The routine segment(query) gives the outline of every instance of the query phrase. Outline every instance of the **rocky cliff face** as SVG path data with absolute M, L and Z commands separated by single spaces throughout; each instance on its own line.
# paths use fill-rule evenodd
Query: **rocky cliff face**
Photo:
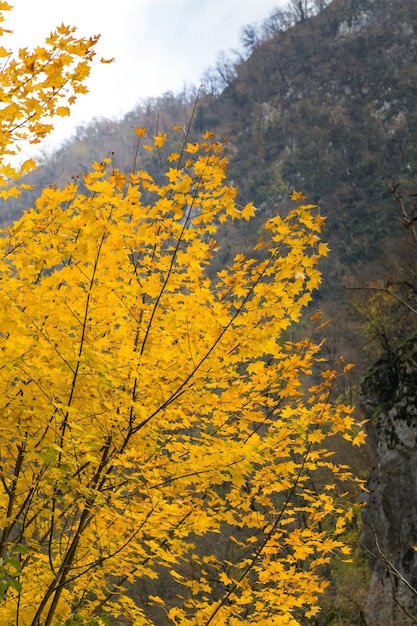
M 366 505 L 363 510 L 363 529 L 362 542 L 368 552 L 372 575 L 366 610 L 367 626 L 406 626 L 417 623 L 417 553 L 413 547 L 417 542 L 417 334 L 395 351 L 380 359 L 364 381 L 362 392 L 362 404 L 369 422 L 369 439 L 375 455 L 375 465 L 368 483 L 369 492 L 366 496 Z

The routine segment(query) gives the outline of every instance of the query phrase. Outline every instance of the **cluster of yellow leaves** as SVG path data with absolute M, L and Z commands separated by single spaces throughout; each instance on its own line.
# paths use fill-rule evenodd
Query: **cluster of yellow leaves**
M 139 168 L 128 176 L 113 168 L 110 158 L 94 164 L 80 188 L 72 182 L 65 189 L 45 189 L 34 206 L 0 236 L 0 406 L 0 623 L 55 626 L 72 617 L 75 624 L 93 617 L 99 626 L 105 613 L 136 625 L 152 624 L 151 605 L 162 607 L 174 625 L 296 624 L 298 616 L 312 616 L 317 610 L 317 597 L 325 587 L 319 572 L 334 552 L 344 556 L 349 551 L 339 539 L 352 513 L 339 502 L 335 482 L 350 479 L 348 468 L 334 464 L 325 444 L 337 432 L 359 445 L 361 441 L 348 406 L 332 406 L 328 399 L 336 373 L 324 372 L 322 382 L 311 387 L 304 399 L 305 381 L 317 363 L 319 346 L 310 341 L 294 343 L 285 338 L 287 329 L 298 320 L 320 280 L 317 263 L 328 247 L 318 239 L 323 219 L 298 191 L 292 195 L 297 205 L 284 218 L 276 216 L 265 224 L 265 234 L 250 258 L 238 253 L 230 266 L 215 274 L 209 269 L 218 249 L 215 237 L 218 226 L 228 220 L 251 219 L 256 208 L 236 206 L 236 189 L 226 183 L 226 162 L 222 147 L 209 132 L 198 142 L 179 142 L 167 158 L 163 184 Z M 35 166 L 30 159 L 16 169 L 7 162 L 19 153 L 21 141 L 38 142 L 52 129 L 52 116 L 67 114 L 88 75 L 96 39 L 77 39 L 73 28 L 62 26 L 34 51 L 21 49 L 16 57 L 0 47 L 4 62 L 0 77 L 0 197 L 18 195 L 17 179 Z M 147 604 L 139 606 L 125 593 L 127 586 L 145 577 L 155 579 L 165 569 L 179 592 L 176 602 L 152 593 Z M 149 138 L 144 127 L 135 131 L 145 150 L 161 152 L 171 139 L 164 132 Z M 323 493 L 316 493 L 313 478 L 316 471 L 329 479 Z M 0 24 L 9 5 L 0 1 Z
M 69 106 L 74 103 L 77 95 L 87 91 L 84 83 L 89 74 L 97 37 L 85 39 L 76 37 L 74 28 L 62 25 L 56 31 L 51 33 L 44 44 L 32 50 L 21 48 L 16 55 L 3 46 L 0 46 L 0 180 L 0 198 L 6 198 L 19 195 L 19 189 L 15 183 L 21 175 L 36 167 L 34 161 L 29 159 L 19 166 L 11 165 L 11 158 L 19 154 L 22 142 L 39 143 L 53 128 L 51 121 L 54 116 L 69 116 Z M 4 12 L 12 8 L 7 2 L 0 2 L 0 23 L 4 21 Z M 1 27 L 0 36 L 8 31 Z
M 155 594 L 148 604 L 163 605 L 174 625 L 297 624 L 297 617 L 317 612 L 317 597 L 325 587 L 319 572 L 333 554 L 347 552 L 338 537 L 351 515 L 332 489 L 316 494 L 312 478 L 317 471 L 328 474 L 330 483 L 351 478 L 348 469 L 334 464 L 325 444 L 330 436 L 353 431 L 352 409 L 328 402 L 335 374 L 327 372 L 305 400 L 302 379 L 311 374 L 320 347 L 311 341 L 290 342 L 285 331 L 299 318 L 321 278 L 316 264 L 325 250 L 318 237 L 323 220 L 314 207 L 297 204 L 285 217 L 275 216 L 265 224 L 265 234 L 250 258 L 238 253 L 231 265 L 214 275 L 208 270 L 218 248 L 214 239 L 219 223 L 252 216 L 254 208 L 237 208 L 235 188 L 227 184 L 223 146 L 208 132 L 199 143 L 187 144 L 168 157 L 162 185 L 140 168 L 128 176 L 113 168 L 110 159 L 95 164 L 79 189 L 73 182 L 63 189 L 45 189 L 34 206 L 1 235 L 0 244 L 0 399 L 2 418 L 0 425 L 0 501 L 1 513 L 0 556 L 5 557 L 16 543 L 24 545 L 27 553 L 21 555 L 20 593 L 11 588 L 0 608 L 0 623 L 10 623 L 18 611 L 21 626 L 49 625 L 72 614 L 97 617 L 103 611 L 136 625 L 152 623 L 146 606 L 139 607 L 124 592 L 127 585 L 144 577 L 155 578 L 164 567 L 183 591 L 174 606 Z M 160 135 L 146 143 L 157 151 L 168 138 Z M 146 129 L 137 129 L 139 140 L 146 136 Z

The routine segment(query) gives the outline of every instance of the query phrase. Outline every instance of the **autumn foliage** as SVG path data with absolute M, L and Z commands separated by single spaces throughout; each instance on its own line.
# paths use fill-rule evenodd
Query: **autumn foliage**
M 352 511 L 338 498 L 337 481 L 350 479 L 348 468 L 337 466 L 328 450 L 328 439 L 337 434 L 360 444 L 350 407 L 329 402 L 336 373 L 324 370 L 320 382 L 308 380 L 320 370 L 319 346 L 312 339 L 291 342 L 289 332 L 321 281 L 317 263 L 328 247 L 318 238 L 324 218 L 297 193 L 293 193 L 294 207 L 285 217 L 277 215 L 266 222 L 263 236 L 250 258 L 238 253 L 231 266 L 213 274 L 209 269 L 217 252 L 216 231 L 225 221 L 250 219 L 256 209 L 236 205 L 236 189 L 226 182 L 224 145 L 209 133 L 192 143 L 181 129 L 151 137 L 140 127 L 138 164 L 129 175 L 114 169 L 108 157 L 97 163 L 80 183 L 71 182 L 63 189 L 47 188 L 17 222 L 2 231 L 0 242 L 0 409 L 0 513 L 0 623 L 32 626 L 121 623 L 138 625 L 168 623 L 181 625 L 292 624 L 317 612 L 317 597 L 325 586 L 320 572 L 331 556 L 349 553 L 340 538 Z M 1 146 L 3 158 L 13 151 L 21 133 L 42 135 L 44 126 L 32 126 L 28 97 L 37 84 L 34 78 L 27 91 L 18 91 L 16 119 L 1 117 L 11 139 Z M 90 43 L 75 44 L 70 30 L 64 30 L 60 44 L 51 39 L 52 52 L 91 56 Z M 7 91 L 24 81 L 28 71 L 22 61 L 5 66 L 0 82 Z M 141 148 L 161 158 L 161 180 L 140 169 Z M 126 589 L 150 583 L 153 590 L 142 603 Z M 168 576 L 176 593 L 157 583 L 160 576 Z M 44 115 L 60 112 L 41 101 Z M 34 51 L 34 67 L 42 61 L 42 52 Z M 19 119 L 25 120 L 21 131 L 15 130 Z

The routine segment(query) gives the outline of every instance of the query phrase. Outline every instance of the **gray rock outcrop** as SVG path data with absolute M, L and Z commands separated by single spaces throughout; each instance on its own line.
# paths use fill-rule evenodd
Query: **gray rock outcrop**
M 368 435 L 370 444 L 375 455 L 375 464 L 367 484 L 369 491 L 366 495 L 363 511 L 363 524 L 362 543 L 367 551 L 371 570 L 371 580 L 366 609 L 367 626 L 407 626 L 417 623 L 417 553 L 413 547 L 417 542 L 417 334 L 392 352 L 379 359 L 364 381 L 362 388 L 362 405 L 368 421 Z

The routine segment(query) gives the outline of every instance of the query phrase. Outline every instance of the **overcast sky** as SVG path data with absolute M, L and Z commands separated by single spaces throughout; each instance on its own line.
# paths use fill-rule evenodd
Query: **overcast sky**
M 9 0 L 14 7 L 13 11 L 6 13 L 6 28 L 10 28 L 15 32 L 5 43 L 12 47 L 26 46 L 31 47 L 41 43 L 54 27 L 63 23 L 76 26 L 81 36 L 101 35 L 93 71 L 88 83 L 90 94 L 81 97 L 74 107 L 70 120 L 64 120 L 55 136 L 55 142 L 71 132 L 71 128 L 95 117 L 117 118 L 133 108 L 138 101 L 170 91 L 179 92 L 185 84 L 198 85 L 204 70 L 215 64 L 218 52 L 238 47 L 240 29 L 247 24 L 258 24 L 268 17 L 275 7 L 285 5 L 287 0 L 26 0 Z M 99 64 L 100 57 L 117 59 L 112 65 Z

